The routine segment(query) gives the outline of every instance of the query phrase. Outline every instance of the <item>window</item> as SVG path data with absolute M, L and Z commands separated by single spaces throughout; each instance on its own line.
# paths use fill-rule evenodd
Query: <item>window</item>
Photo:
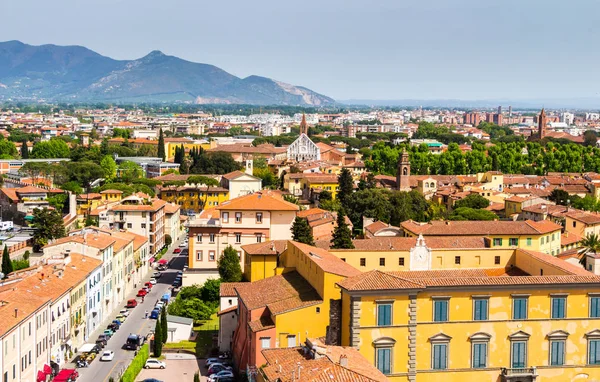
M 488 298 L 478 298 L 474 299 L 474 318 L 472 318 L 476 321 L 483 321 L 488 320 Z
M 494 264 L 497 265 L 499 265 L 501 260 L 501 257 L 499 256 L 495 256 L 494 260 Z
M 261 243 L 262 241 L 262 234 L 258 233 L 257 235 L 256 233 L 256 241 L 257 243 Z
M 527 341 L 511 341 L 511 368 L 526 368 L 526 349 Z
M 320 307 L 316 307 L 316 313 L 320 313 Z
M 509 238 L 509 245 L 512 246 L 518 246 L 518 238 Z
M 456 265 L 460 265 L 461 263 L 461 257 L 459 256 L 455 256 L 455 257 L 454 261 Z
M 527 238 L 526 241 L 527 246 L 531 246 L 532 244 L 532 238 Z
M 235 223 L 241 223 L 242 221 L 242 213 L 240 212 L 236 212 L 235 215 Z
M 215 261 L 215 251 L 209 251 L 209 261 Z
M 565 340 L 550 340 L 550 366 L 559 366 L 564 365 L 565 351 Z
M 523 320 L 527 319 L 527 312 L 528 298 L 526 297 L 513 297 L 513 320 Z
M 196 257 L 197 261 L 202 261 L 202 251 L 197 251 L 196 253 Z
M 360 266 L 365 267 L 366 265 L 366 258 L 360 258 Z
M 444 322 L 448 321 L 448 300 L 447 298 L 441 299 L 437 298 L 439 299 L 434 299 L 434 315 L 433 320 L 436 322 Z
M 132 228 L 132 223 L 127 223 L 127 228 L 130 229 Z
M 290 347 L 295 347 L 296 345 L 296 336 L 294 335 L 288 335 L 287 338 L 287 346 Z
M 202 234 L 197 234 L 196 239 L 196 240 L 198 243 L 202 243 Z
M 377 306 L 377 325 L 380 326 L 388 326 L 392 325 L 392 308 L 393 304 L 391 303 L 378 303 Z
M 542 237 L 541 236 L 540 243 L 543 245 L 545 241 L 543 240 L 546 238 Z
M 588 364 L 592 365 L 596 365 L 600 364 L 600 338 L 593 338 L 595 339 L 590 339 L 588 342 Z
M 241 243 L 241 235 L 242 237 L 241 233 L 235 233 L 235 243 Z
M 487 354 L 488 342 L 475 342 L 472 346 L 472 368 L 483 368 L 487 367 Z
M 261 225 L 263 216 L 262 212 L 258 212 L 257 214 L 256 212 L 256 223 Z
M 576 228 L 574 227 L 576 227 L 576 223 L 574 220 L 572 223 L 572 227 Z
M 261 347 L 262 349 L 266 349 L 270 348 L 270 337 L 261 337 L 260 339 L 261 343 Z
M 141 223 L 141 228 L 144 229 L 146 228 L 146 223 Z
M 391 354 L 392 348 L 377 348 L 377 358 L 376 362 L 378 370 L 382 372 L 385 376 L 391 374 Z
M 209 243 L 214 243 L 215 241 L 215 235 L 214 233 L 210 233 L 209 236 Z
M 385 266 L 385 258 L 380 258 L 379 261 L 379 265 L 381 266 Z
M 552 308 L 551 317 L 554 319 L 558 319 L 565 318 L 566 316 L 566 296 L 561 296 L 563 297 L 552 297 Z
M 593 318 L 599 318 L 600 316 L 600 297 L 590 297 L 590 312 L 589 316 Z
M 493 245 L 496 246 L 502 246 L 502 238 L 494 238 L 493 241 Z
M 432 369 L 442 370 L 447 368 L 447 353 L 448 343 L 435 343 L 431 346 L 433 347 L 433 351 Z
M 224 223 L 228 223 L 229 217 L 229 212 L 223 212 L 222 215 L 222 219 Z
M 403 266 L 405 265 L 404 258 L 405 257 L 400 257 L 399 260 L 399 266 Z

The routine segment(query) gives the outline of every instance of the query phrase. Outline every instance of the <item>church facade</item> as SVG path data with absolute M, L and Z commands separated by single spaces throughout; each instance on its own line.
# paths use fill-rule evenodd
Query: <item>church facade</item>
M 308 136 L 308 130 L 304 114 L 302 120 L 300 127 L 300 135 L 293 143 L 288 146 L 287 151 L 287 158 L 289 161 L 300 162 L 308 162 L 321 160 L 321 150 Z

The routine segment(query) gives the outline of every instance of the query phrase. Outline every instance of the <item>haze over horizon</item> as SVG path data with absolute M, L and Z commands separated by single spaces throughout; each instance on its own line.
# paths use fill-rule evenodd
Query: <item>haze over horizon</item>
M 202 3 L 193 1 L 121 0 L 59 0 L 50 3 L 36 0 L 0 3 L 0 13 L 8 15 L 0 25 L 2 40 L 17 40 L 30 44 L 82 45 L 104 55 L 119 59 L 136 59 L 156 50 L 191 61 L 212 64 L 240 77 L 255 74 L 306 87 L 339 100 L 457 99 L 468 100 L 506 99 L 599 98 L 600 75 L 595 67 L 600 55 L 594 44 L 600 36 L 600 3 L 531 0 L 526 2 L 458 0 L 450 2 L 439 0 L 378 1 L 376 5 L 353 0 L 305 1 L 301 5 L 269 0 L 250 3 L 239 1 Z

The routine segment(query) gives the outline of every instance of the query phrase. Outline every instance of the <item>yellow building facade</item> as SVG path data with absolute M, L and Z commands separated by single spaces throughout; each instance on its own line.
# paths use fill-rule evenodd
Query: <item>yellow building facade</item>
M 212 148 L 211 143 L 207 143 L 185 142 L 166 142 L 165 144 L 166 148 L 165 152 L 167 156 L 166 160 L 169 161 L 173 160 L 175 156 L 175 148 L 183 146 L 186 153 L 194 149 L 199 149 L 201 148 L 205 150 Z
M 220 187 L 210 187 L 202 186 L 198 187 L 192 186 L 184 186 L 180 187 L 169 187 L 161 189 L 159 197 L 163 200 L 171 203 L 178 204 L 183 209 L 198 212 L 208 208 L 217 206 L 228 200 L 229 200 L 229 192 L 227 189 Z
M 81 282 L 73 286 L 71 290 L 70 303 L 71 307 L 70 311 L 71 315 L 70 320 L 70 331 L 73 344 L 73 347 L 78 347 L 84 344 L 85 340 L 85 326 L 87 322 L 87 279 L 83 279 Z
M 355 347 L 393 381 L 493 381 L 598 380 L 600 374 L 600 278 L 578 267 L 543 253 L 516 249 L 508 261 L 469 269 L 428 269 L 429 255 L 424 251 L 417 251 L 411 270 L 385 272 L 374 270 L 338 282 L 342 292 L 342 345 Z

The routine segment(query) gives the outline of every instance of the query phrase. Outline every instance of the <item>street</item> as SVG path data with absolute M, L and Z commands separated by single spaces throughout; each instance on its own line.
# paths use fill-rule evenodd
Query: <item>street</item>
M 175 278 L 177 271 L 182 270 L 187 261 L 187 247 L 178 255 L 172 253 L 179 243 L 178 242 L 162 257 L 168 260 L 174 259 L 168 270 L 162 272 L 162 277 L 157 279 L 157 283 L 145 298 L 143 304 L 141 298 L 134 297 L 138 290 L 133 291 L 131 295 L 126 297 L 119 309 L 124 308 L 127 300 L 137 298 L 138 306 L 130 310 L 129 316 L 108 342 L 107 346 L 102 350 L 112 350 L 116 353 L 112 362 L 101 362 L 99 358 L 101 354 L 86 368 L 78 369 L 80 375 L 79 382 L 94 382 L 107 381 L 112 376 L 117 381 L 134 357 L 134 351 L 124 349 L 125 342 L 129 334 L 133 333 L 145 336 L 156 327 L 156 319 L 144 319 L 145 311 L 151 312 L 156 303 L 171 286 Z M 120 313 L 116 310 L 103 323 L 99 328 L 89 339 L 88 343 L 94 343 L 99 335 L 103 332 L 107 325 Z M 144 282 L 150 279 L 152 272 L 151 270 L 148 277 Z M 67 367 L 75 367 L 72 363 Z

